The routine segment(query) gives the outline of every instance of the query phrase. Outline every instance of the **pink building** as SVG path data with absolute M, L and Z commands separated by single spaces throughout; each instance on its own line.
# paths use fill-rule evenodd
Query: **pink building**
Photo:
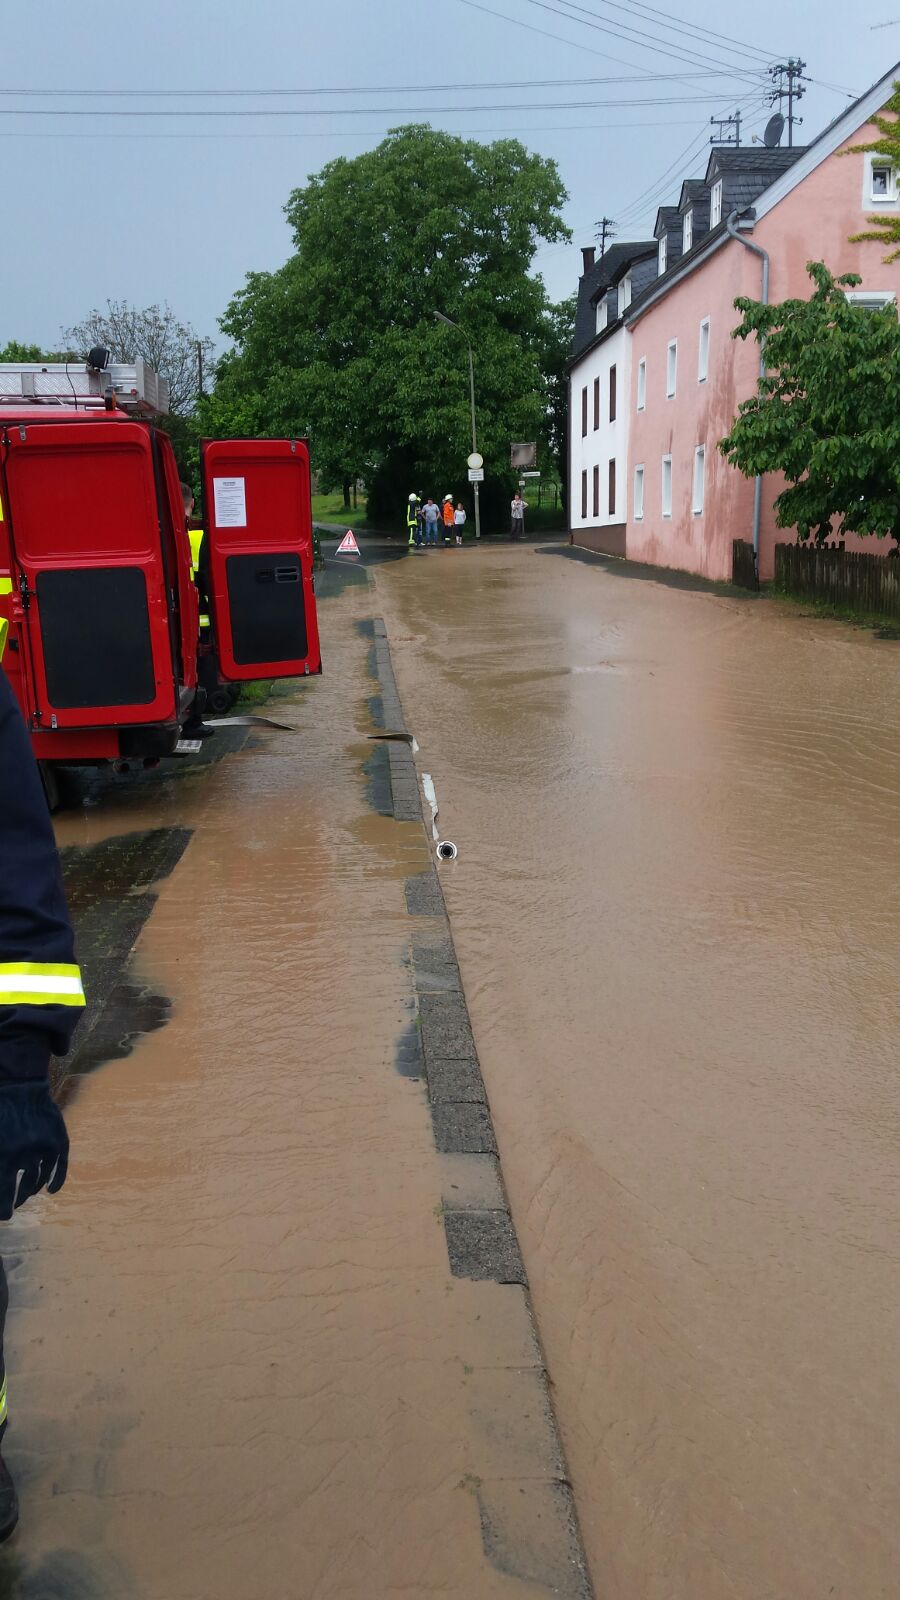
M 889 100 L 900 63 L 804 149 L 716 148 L 703 178 L 684 183 L 677 205 L 661 208 L 655 228 L 658 250 L 654 279 L 632 298 L 608 332 L 597 317 L 589 344 L 574 353 L 570 364 L 571 526 L 575 543 L 721 580 L 732 576 L 732 540 L 757 537 L 761 578 L 772 577 L 774 544 L 791 538 L 789 531 L 776 529 L 773 502 L 783 483 L 762 479 L 758 526 L 755 530 L 754 485 L 727 464 L 716 447 L 730 427 L 740 401 L 754 394 L 759 370 L 759 346 L 730 338 L 739 319 L 732 303 L 738 294 L 761 299 L 763 251 L 768 255 L 770 300 L 811 294 L 806 262 L 822 259 L 835 274 L 853 271 L 861 276 L 860 298 L 873 305 L 896 300 L 900 286 L 900 261 L 886 266 L 882 242 L 849 243 L 874 212 L 900 212 L 899 176 L 878 156 L 840 153 L 878 136 L 869 119 Z M 618 454 L 624 458 L 628 497 L 619 490 L 619 526 L 613 529 L 610 518 L 578 518 L 582 505 L 582 391 L 585 371 L 600 358 L 605 337 L 627 341 L 628 351 L 617 359 L 630 378 L 625 417 L 619 420 Z M 580 286 L 602 279 L 602 261 L 585 274 Z M 582 331 L 591 324 L 582 312 Z

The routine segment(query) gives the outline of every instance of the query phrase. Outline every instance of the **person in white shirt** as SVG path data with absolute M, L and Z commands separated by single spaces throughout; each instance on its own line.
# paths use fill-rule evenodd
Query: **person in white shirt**
M 463 541 L 462 532 L 466 522 L 466 512 L 462 502 L 458 502 L 455 509 L 454 515 L 455 537 L 457 546 L 461 546 Z
M 512 540 L 518 540 L 524 537 L 525 504 L 518 490 L 511 501 L 511 523 L 510 536 Z

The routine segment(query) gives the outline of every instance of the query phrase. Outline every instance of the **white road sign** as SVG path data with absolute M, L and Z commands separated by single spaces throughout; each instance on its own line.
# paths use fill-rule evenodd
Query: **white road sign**
M 482 466 L 478 468 L 470 468 L 468 472 L 468 478 L 470 482 L 476 483 L 484 481 L 484 470 Z
M 469 468 L 475 470 L 483 467 L 483 456 L 475 450 L 467 457 L 467 464 Z

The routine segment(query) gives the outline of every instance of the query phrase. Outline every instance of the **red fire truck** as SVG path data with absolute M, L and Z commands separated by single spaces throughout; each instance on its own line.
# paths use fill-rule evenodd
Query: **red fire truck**
M 149 416 L 166 404 L 161 384 L 140 362 L 124 368 L 107 363 L 99 350 L 86 365 L 0 365 L 0 616 L 9 622 L 4 666 L 22 708 L 53 804 L 57 766 L 152 763 L 185 747 L 181 729 L 203 705 L 198 693 L 199 607 L 178 472 L 171 442 Z M 229 683 L 312 674 L 321 670 L 313 581 L 313 552 L 308 448 L 302 439 L 208 440 L 202 446 L 204 569 L 212 636 L 220 678 Z

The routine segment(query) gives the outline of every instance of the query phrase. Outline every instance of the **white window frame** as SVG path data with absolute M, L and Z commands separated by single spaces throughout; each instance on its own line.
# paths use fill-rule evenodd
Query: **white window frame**
M 683 253 L 687 254 L 692 247 L 693 239 L 693 207 L 685 211 L 683 222 Z
M 705 497 L 705 467 L 706 449 L 705 445 L 695 446 L 694 457 L 692 491 L 692 511 L 695 516 L 703 516 Z
M 896 306 L 896 292 L 889 290 L 870 291 L 862 290 L 845 290 L 845 295 L 849 303 L 860 306 L 865 309 L 881 309 L 892 303 Z
M 644 514 L 645 466 L 641 464 L 634 467 L 633 500 L 633 516 L 636 521 L 643 520 Z
M 889 159 L 870 151 L 866 156 L 864 169 L 863 204 L 864 209 L 875 207 L 882 209 L 897 209 L 900 202 L 900 193 L 898 193 L 898 174 Z M 875 193 L 874 184 L 875 170 L 889 170 L 887 193 Z
M 663 518 L 668 519 L 672 518 L 673 480 L 672 455 L 663 455 L 661 465 L 661 506 Z M 668 486 L 668 507 L 666 491 Z
M 666 272 L 667 262 L 667 237 L 664 233 L 658 241 L 658 276 L 662 276 Z
M 608 306 L 605 294 L 602 299 L 597 302 L 596 309 L 596 313 L 595 332 L 598 334 L 605 330 L 608 324 Z
M 666 395 L 667 399 L 675 398 L 677 389 L 677 339 L 669 342 L 667 347 L 666 366 Z
M 710 319 L 707 315 L 700 323 L 698 357 L 698 383 L 707 382 L 709 369 L 710 335 Z
M 618 285 L 617 304 L 618 315 L 620 318 L 631 303 L 631 276 L 628 272 Z
M 721 178 L 712 186 L 710 204 L 710 226 L 711 230 L 720 224 L 722 219 L 723 193 L 723 181 Z
M 647 359 L 645 357 L 640 359 L 638 366 L 637 381 L 637 403 L 636 408 L 638 412 L 644 411 L 646 407 L 647 377 Z

